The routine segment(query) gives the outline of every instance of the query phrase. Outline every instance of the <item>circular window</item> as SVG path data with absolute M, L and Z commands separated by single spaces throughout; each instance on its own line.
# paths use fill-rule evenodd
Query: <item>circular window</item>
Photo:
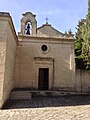
M 47 51 L 48 47 L 46 45 L 42 45 L 41 47 L 42 51 L 45 51 L 43 52 Z

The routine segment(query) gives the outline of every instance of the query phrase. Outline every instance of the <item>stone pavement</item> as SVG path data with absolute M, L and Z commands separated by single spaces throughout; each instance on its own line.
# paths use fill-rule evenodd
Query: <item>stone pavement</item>
M 20 100 L 8 101 L 7 103 L 1 111 L 0 109 L 0 120 L 90 120 L 90 96 L 66 96 L 60 97 L 60 96 L 58 97 L 33 97 L 32 100 Z

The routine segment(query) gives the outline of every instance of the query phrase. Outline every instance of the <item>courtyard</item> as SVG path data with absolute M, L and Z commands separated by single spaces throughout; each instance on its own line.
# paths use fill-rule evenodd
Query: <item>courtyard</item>
M 90 120 L 90 96 L 88 95 L 75 95 L 71 96 L 67 96 L 49 97 L 44 97 L 42 96 L 34 97 L 33 96 L 31 100 L 15 100 L 7 101 L 7 102 L 4 106 L 2 110 L 0 110 L 0 120 Z

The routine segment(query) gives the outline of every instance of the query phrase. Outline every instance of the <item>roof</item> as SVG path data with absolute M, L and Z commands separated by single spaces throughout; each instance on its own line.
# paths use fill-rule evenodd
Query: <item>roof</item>
M 47 37 L 60 38 L 67 38 L 68 36 L 68 38 L 72 37 L 73 38 L 72 36 L 68 35 L 65 34 L 57 30 L 49 24 L 47 23 L 43 25 L 37 29 L 37 33 L 39 37 Z

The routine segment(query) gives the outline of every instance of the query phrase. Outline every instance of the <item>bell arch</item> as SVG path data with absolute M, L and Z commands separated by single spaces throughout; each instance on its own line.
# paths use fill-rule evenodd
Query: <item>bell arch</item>
M 36 18 L 35 20 L 36 15 L 34 15 L 30 12 L 26 12 L 25 14 L 22 14 L 23 16 L 21 20 L 21 29 L 20 33 L 24 35 L 26 34 L 31 35 L 35 35 L 36 33 L 37 27 L 37 23 Z

